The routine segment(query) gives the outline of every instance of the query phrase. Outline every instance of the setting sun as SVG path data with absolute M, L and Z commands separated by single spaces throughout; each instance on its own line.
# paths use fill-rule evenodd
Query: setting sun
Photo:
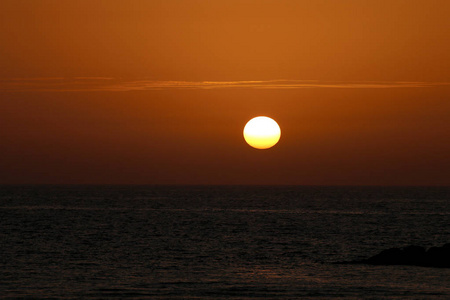
M 243 133 L 245 141 L 251 146 L 257 149 L 267 149 L 273 147 L 278 142 L 280 138 L 281 132 L 280 128 L 276 121 L 268 117 L 263 116 L 259 116 L 252 119 L 245 125 Z

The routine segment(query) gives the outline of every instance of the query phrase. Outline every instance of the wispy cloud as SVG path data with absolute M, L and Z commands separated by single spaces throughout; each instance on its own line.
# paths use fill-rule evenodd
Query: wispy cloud
M 423 88 L 437 86 L 449 86 L 450 82 L 439 82 L 375 81 L 348 82 L 338 81 L 298 80 L 258 80 L 236 81 L 165 81 L 143 80 L 123 80 L 106 77 L 76 77 L 72 78 L 24 78 L 0 79 L 0 91 L 41 91 L 64 92 L 98 91 L 121 92 L 125 91 L 165 90 L 178 89 L 240 89 L 287 89 L 320 88 L 357 89 L 375 89 L 398 88 Z

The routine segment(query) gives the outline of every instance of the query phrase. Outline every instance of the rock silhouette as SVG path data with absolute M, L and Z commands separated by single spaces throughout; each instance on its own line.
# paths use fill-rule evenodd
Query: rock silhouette
M 450 268 L 450 242 L 440 247 L 432 247 L 427 250 L 423 247 L 413 245 L 401 248 L 392 248 L 382 251 L 378 254 L 367 259 L 345 262 L 343 263 L 354 264 L 386 265 L 408 265 L 429 267 Z

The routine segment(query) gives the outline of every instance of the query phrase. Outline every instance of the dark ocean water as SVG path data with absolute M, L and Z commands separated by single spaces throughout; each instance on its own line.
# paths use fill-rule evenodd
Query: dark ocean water
M 450 187 L 293 187 L 239 186 L 0 186 L 0 297 L 5 298 L 104 298 L 195 299 L 312 298 L 316 299 L 341 298 L 347 299 L 374 298 L 450 299 L 450 269 L 403 266 L 341 265 L 332 263 L 369 257 L 384 249 L 409 245 L 440 246 L 450 242 Z

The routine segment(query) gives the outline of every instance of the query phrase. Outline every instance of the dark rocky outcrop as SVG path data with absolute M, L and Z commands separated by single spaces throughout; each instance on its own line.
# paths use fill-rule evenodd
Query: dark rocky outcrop
M 423 247 L 414 245 L 401 248 L 392 248 L 382 251 L 378 254 L 367 259 L 345 262 L 347 264 L 359 264 L 382 265 L 408 265 L 430 267 L 450 268 L 450 242 L 440 247 L 432 247 L 427 250 Z

